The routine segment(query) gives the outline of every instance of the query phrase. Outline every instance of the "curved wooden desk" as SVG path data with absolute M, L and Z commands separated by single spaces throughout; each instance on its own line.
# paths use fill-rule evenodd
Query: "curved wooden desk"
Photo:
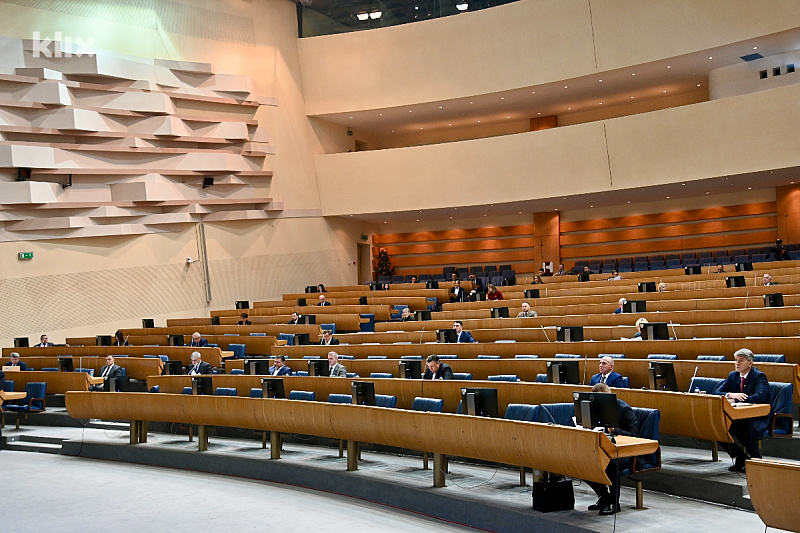
M 172 422 L 189 424 L 222 426 L 304 434 L 336 439 L 431 451 L 442 455 L 446 454 L 522 466 L 529 466 L 572 477 L 611 484 L 604 470 L 612 458 L 637 456 L 656 452 L 658 441 L 620 437 L 615 447 L 603 433 L 582 429 L 508 420 L 331 403 L 236 397 L 138 393 L 93 393 L 71 392 L 66 395 L 67 410 L 72 418 L 98 418 L 119 420 Z M 132 434 L 137 432 L 133 423 Z
M 796 532 L 800 530 L 800 464 L 789 463 L 759 459 L 751 459 L 746 462 L 747 483 L 749 493 L 753 506 L 761 519 L 768 527 Z

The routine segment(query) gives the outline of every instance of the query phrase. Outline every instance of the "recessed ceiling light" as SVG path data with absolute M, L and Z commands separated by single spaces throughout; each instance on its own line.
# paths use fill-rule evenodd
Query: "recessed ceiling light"
M 442 109 L 443 107 L 444 106 L 439 106 L 439 109 Z
M 409 110 L 409 113 L 412 113 L 413 111 L 414 110 Z
M 417 222 L 421 221 L 419 220 L 421 219 L 416 219 Z
M 599 102 L 599 105 L 603 105 L 603 102 Z
M 379 116 L 383 116 L 383 114 L 381 113 L 379 113 Z
M 454 217 L 452 216 L 448 217 L 451 219 Z
M 568 110 L 571 110 L 571 107 L 569 107 Z
M 668 90 L 663 90 L 664 93 L 668 92 L 666 91 Z
M 471 105 L 474 103 L 471 101 L 468 103 Z
M 626 202 L 629 204 L 632 202 L 630 200 Z
M 666 196 L 666 199 L 670 199 L 670 196 Z
M 482 121 L 478 120 L 476 121 L 479 123 Z
M 387 224 L 389 222 L 385 221 L 384 220 L 384 224 Z
M 753 50 L 757 50 L 758 48 L 759 47 L 755 46 L 754 45 Z
M 633 73 L 630 75 L 634 76 L 637 74 Z
M 489 215 L 485 214 L 483 216 L 485 217 Z
M 685 183 L 681 183 L 682 187 L 683 186 L 687 185 Z
M 396 132 L 394 131 L 396 130 L 391 130 L 392 133 Z
M 704 194 L 709 195 L 710 193 L 710 191 L 708 191 Z
M 449 125 L 448 123 L 448 126 L 452 126 L 451 122 Z
M 519 212 L 519 214 L 522 214 L 522 212 Z M 351 216 L 352 216 L 352 215 L 351 214 Z
M 748 190 L 752 190 L 752 187 L 748 187 Z
M 634 96 L 629 97 L 632 99 L 634 99 Z
M 713 58 L 713 56 L 709 56 L 709 58 L 707 59 L 712 60 Z
M 668 64 L 666 68 L 668 69 L 671 68 L 670 64 L 669 66 Z
M 361 12 L 356 15 L 356 16 L 359 21 L 364 21 L 368 19 L 370 15 L 365 12 Z
M 420 126 L 420 130 L 423 130 L 425 128 L 421 127 Z
M 592 208 L 595 206 L 591 205 L 589 206 Z
M 697 84 L 697 87 L 700 87 L 701 85 L 702 84 Z
M 541 115 L 541 112 L 538 112 L 537 115 Z
M 597 81 L 601 82 L 604 80 L 600 79 Z
M 507 115 L 507 119 L 510 119 L 512 117 L 508 116 Z
M 503 100 L 506 98 L 502 97 L 499 99 Z
M 567 89 L 568 87 L 569 86 L 564 86 L 564 89 Z

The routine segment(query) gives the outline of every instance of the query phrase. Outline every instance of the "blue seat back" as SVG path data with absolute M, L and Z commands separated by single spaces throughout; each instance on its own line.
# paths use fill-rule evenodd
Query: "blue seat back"
M 726 360 L 726 356 L 724 355 L 698 355 L 696 360 L 718 361 L 724 361 Z
M 233 358 L 238 359 L 243 359 L 245 356 L 246 345 L 242 344 L 228 344 L 228 351 L 233 351 Z
M 517 375 L 491 375 L 486 378 L 490 381 L 505 381 L 514 382 L 521 381 Z
M 368 356 L 367 359 L 387 359 L 388 357 L 384 355 L 370 355 L 372 356 Z
M 517 354 L 516 356 L 515 354 L 515 359 L 538 359 L 539 357 L 538 355 L 528 354 Z
M 785 355 L 781 354 L 754 354 L 754 363 L 762 362 L 781 363 L 786 363 Z
M 374 372 L 370 374 L 370 378 L 393 378 L 393 373 L 388 373 Z
M 3 385 L 3 389 L 1 389 L 5 392 L 14 392 L 15 381 L 6 380 Z
M 546 423 L 552 423 L 558 425 L 575 427 L 572 419 L 575 415 L 573 403 L 554 403 L 552 404 L 544 404 L 540 405 L 539 414 L 539 422 Z
M 715 391 L 725 380 L 721 378 L 705 377 L 696 376 L 691 379 L 690 384 L 689 392 L 694 392 L 695 388 L 699 388 L 703 392 L 709 394 L 713 394 Z
M 400 360 L 422 360 L 423 358 L 423 356 L 419 355 L 407 355 L 405 356 L 401 356 Z
M 438 355 L 438 357 L 440 360 L 445 359 L 458 359 L 458 355 L 454 354 L 441 354 L 443 355 Z
M 657 409 L 639 408 L 633 407 L 632 409 L 637 421 L 637 436 L 641 438 L 655 440 L 659 440 L 660 413 Z M 661 456 L 660 449 L 652 454 L 637 457 L 635 471 L 653 470 L 661 468 Z M 634 468 L 629 468 L 622 471 L 622 475 L 628 475 L 634 472 Z
M 443 399 L 415 397 L 410 410 L 426 412 L 434 412 L 441 413 L 443 406 Z
M 349 378 L 358 378 L 359 376 L 357 373 L 353 372 L 346 372 L 346 377 Z
M 248 335 L 253 336 L 267 336 L 267 334 L 265 333 L 261 333 L 255 332 L 257 333 L 251 333 Z
M 93 377 L 95 372 L 94 369 L 82 368 L 77 368 L 73 370 L 75 371 L 73 372 L 83 372 L 88 374 Z
M 479 355 L 478 354 L 477 359 L 490 359 L 494 360 L 497 359 L 501 359 L 501 356 L 497 355 Z
M 359 318 L 363 320 L 360 322 L 360 331 L 365 332 L 374 332 L 375 324 L 375 313 L 365 313 L 363 314 L 359 314 Z M 365 318 L 368 322 L 362 322 Z
M 598 354 L 598 358 L 609 357 L 613 359 L 621 359 L 625 358 L 625 354 L 609 353 L 600 353 L 602 354 Z
M 391 408 L 395 408 L 397 401 L 397 397 L 392 395 L 384 395 L 376 394 L 375 397 L 376 402 L 376 406 L 380 407 Z
M 472 380 L 474 376 L 470 373 L 453 373 L 454 378 L 452 379 L 457 380 Z
M 523 404 L 509 404 L 506 409 L 504 416 L 505 419 L 514 420 L 536 422 L 539 415 L 539 405 Z
M 625 376 L 623 376 L 622 379 L 622 388 L 630 388 L 629 381 L 629 377 Z
M 774 418 L 774 428 L 771 434 L 781 436 L 790 436 L 792 433 L 792 427 L 793 423 L 792 416 L 792 406 L 793 386 L 791 383 L 771 382 L 769 383 L 771 398 L 771 414 Z
M 321 324 L 320 327 L 323 330 L 328 330 L 330 331 L 332 335 L 336 333 L 336 327 L 335 323 L 328 323 L 324 324 Z
M 646 359 L 653 360 L 677 360 L 677 355 L 673 354 L 649 354 Z
M 237 396 L 238 392 L 237 388 L 223 387 L 217 387 L 214 392 L 214 396 Z
M 294 344 L 294 336 L 291 334 L 283 333 L 279 333 L 278 338 L 278 340 L 284 340 L 286 341 L 286 345 L 291 346 L 295 345 Z
M 259 388 L 251 388 L 249 397 L 252 398 L 262 398 L 263 400 L 263 389 Z
M 26 396 L 20 405 L 5 405 L 3 409 L 15 412 L 26 412 L 41 411 L 45 409 L 44 401 L 46 390 L 46 383 L 42 382 L 29 382 L 26 386 Z
M 328 397 L 328 403 L 352 404 L 352 395 L 344 394 L 339 394 L 331 393 Z
M 555 354 L 555 358 L 560 359 L 581 359 L 582 357 L 581 355 L 573 354 Z
M 47 371 L 56 372 L 60 371 L 59 368 L 47 367 L 45 367 L 40 370 L 42 371 Z
M 315 392 L 311 391 L 304 391 L 294 390 L 290 392 L 289 397 L 290 400 L 315 401 Z
M 230 374 L 231 375 L 244 375 L 244 370 L 242 369 L 231 369 Z
M 155 385 L 149 389 L 149 392 L 152 393 L 159 393 L 160 391 L 160 387 L 159 385 Z
M 537 374 L 535 381 L 535 382 L 540 383 L 547 383 L 548 381 L 548 379 L 547 374 Z
M 310 376 L 309 375 L 308 371 L 294 371 L 293 374 L 295 376 L 306 377 Z

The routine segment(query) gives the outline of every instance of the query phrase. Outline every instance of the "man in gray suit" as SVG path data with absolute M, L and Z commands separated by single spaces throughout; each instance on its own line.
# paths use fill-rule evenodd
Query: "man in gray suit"
M 346 377 L 346 373 L 347 371 L 346 367 L 338 362 L 338 355 L 335 351 L 328 352 L 328 358 L 330 374 L 329 373 L 330 377 Z
M 111 355 L 107 355 L 105 361 L 106 362 L 105 366 L 101 367 L 98 372 L 100 376 L 104 378 L 104 382 L 110 378 L 117 378 L 123 376 L 123 368 L 115 364 L 115 358 Z M 104 390 L 104 385 L 93 385 L 90 390 L 100 391 Z

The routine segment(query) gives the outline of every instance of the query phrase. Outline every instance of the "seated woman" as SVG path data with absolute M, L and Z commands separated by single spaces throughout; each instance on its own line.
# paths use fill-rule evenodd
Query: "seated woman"
M 489 283 L 488 285 L 487 300 L 503 300 L 504 298 L 502 293 L 496 288 L 494 284 Z
M 113 346 L 129 346 L 129 343 L 121 331 L 122 330 L 117 330 L 114 336 L 115 338 L 114 343 L 113 341 Z
M 326 291 L 324 284 L 318 284 L 317 288 L 319 293 L 325 293 Z
M 640 318 L 636 321 L 635 325 L 636 324 L 638 330 L 633 337 L 633 339 L 637 339 L 641 340 L 642 337 L 641 333 L 644 326 L 644 324 L 648 323 L 648 320 L 645 318 Z
M 532 284 L 534 285 L 539 284 L 543 284 L 543 282 L 540 275 L 534 275 Z

